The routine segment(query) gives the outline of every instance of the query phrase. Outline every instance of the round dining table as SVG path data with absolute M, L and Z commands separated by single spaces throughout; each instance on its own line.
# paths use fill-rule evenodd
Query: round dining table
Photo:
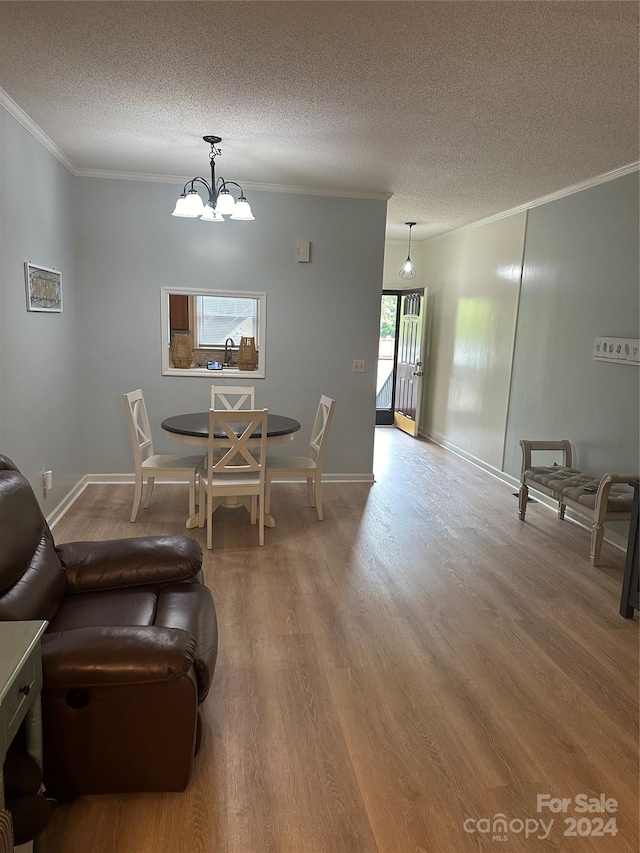
M 161 422 L 162 429 L 169 433 L 171 438 L 182 443 L 191 445 L 206 446 L 208 442 L 209 432 L 209 411 L 170 416 Z M 300 430 L 301 424 L 296 420 L 286 416 L 269 413 L 267 425 L 267 445 L 273 445 L 293 440 L 295 433 Z M 259 442 L 260 438 L 259 433 L 248 441 L 255 444 Z M 243 421 L 238 421 L 238 432 L 242 433 Z M 225 439 L 225 434 L 221 432 L 215 436 L 221 439 Z
M 179 414 L 162 420 L 161 427 L 174 440 L 184 444 L 199 446 L 207 446 L 209 437 L 209 411 Z M 297 420 L 286 416 L 269 413 L 267 424 L 267 438 L 266 442 L 268 446 L 279 444 L 292 440 L 300 429 L 301 425 Z M 243 506 L 250 512 L 250 500 L 239 497 L 230 496 L 219 500 L 218 505 L 235 508 Z M 198 526 L 198 514 L 187 518 L 186 527 L 192 529 Z M 265 514 L 265 526 L 273 528 L 275 524 L 275 520 L 271 514 Z M 260 434 L 258 433 L 249 439 L 247 443 L 254 446 L 260 442 Z M 225 441 L 220 443 L 231 444 L 223 432 L 215 436 Z M 242 432 L 243 422 L 238 420 L 238 434 Z

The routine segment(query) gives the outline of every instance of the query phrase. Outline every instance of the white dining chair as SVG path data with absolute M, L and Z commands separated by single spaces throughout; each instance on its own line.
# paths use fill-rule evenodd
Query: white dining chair
M 265 499 L 265 470 L 268 410 L 225 411 L 210 409 L 209 417 L 208 455 L 199 470 L 199 527 L 207 526 L 207 549 L 211 549 L 213 540 L 213 525 L 214 499 L 232 496 L 251 496 L 251 523 L 259 525 L 259 544 L 264 546 Z M 252 434 L 258 432 L 261 438 L 255 439 L 249 444 Z
M 265 511 L 270 514 L 271 487 L 273 479 L 306 479 L 310 504 L 316 508 L 319 520 L 323 520 L 322 497 L 322 473 L 324 457 L 336 401 L 322 394 L 318 407 L 313 427 L 307 456 L 291 456 L 268 454 L 267 459 Z
M 196 512 L 196 478 L 198 469 L 205 458 L 201 455 L 158 455 L 154 454 L 150 425 L 142 391 L 139 389 L 122 395 L 127 416 L 135 468 L 135 486 L 133 506 L 130 521 L 135 523 L 141 502 L 145 479 L 147 484 L 144 507 L 148 508 L 152 494 L 155 477 L 172 479 L 187 480 L 189 485 L 189 515 L 194 516 Z
M 243 409 L 255 410 L 255 391 L 254 386 L 223 386 L 211 385 L 211 397 L 210 408 L 212 409 L 233 411 Z

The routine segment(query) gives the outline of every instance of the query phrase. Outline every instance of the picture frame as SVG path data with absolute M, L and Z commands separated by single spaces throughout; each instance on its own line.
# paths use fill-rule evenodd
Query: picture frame
M 24 262 L 27 311 L 34 312 L 62 313 L 62 275 L 60 271 L 26 261 Z

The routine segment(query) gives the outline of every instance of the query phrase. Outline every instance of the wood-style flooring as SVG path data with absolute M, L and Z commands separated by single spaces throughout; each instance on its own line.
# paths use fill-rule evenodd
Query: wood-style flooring
M 377 430 L 374 484 L 326 484 L 323 522 L 318 521 L 301 484 L 274 485 L 272 508 L 278 527 L 267 531 L 263 549 L 245 511 L 226 509 L 216 515 L 213 552 L 205 552 L 204 573 L 215 597 L 220 629 L 220 655 L 211 692 L 204 706 L 205 737 L 188 790 L 182 794 L 85 797 L 58 809 L 48 832 L 48 853 L 400 853 L 459 853 L 463 851 L 638 851 L 638 619 L 624 620 L 618 613 L 624 555 L 605 543 L 601 568 L 589 566 L 589 532 L 532 503 L 523 524 L 512 489 L 445 450 L 391 429 Z M 187 486 L 157 485 L 151 507 L 129 524 L 133 486 L 91 485 L 54 530 L 57 541 L 185 532 L 205 544 L 205 531 L 185 531 Z M 617 801 L 617 834 L 564 836 L 566 818 L 589 818 L 578 826 L 582 832 L 606 825 L 596 814 L 536 812 L 538 793 L 567 798 L 604 795 Z M 499 813 L 512 823 L 505 840 L 463 829 Z M 526 837 L 521 822 L 555 819 L 548 838 Z

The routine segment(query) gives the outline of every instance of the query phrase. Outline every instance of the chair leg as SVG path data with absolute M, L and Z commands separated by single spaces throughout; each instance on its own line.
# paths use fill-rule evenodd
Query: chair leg
M 207 549 L 212 550 L 213 534 L 212 528 L 213 526 L 213 502 L 211 494 L 207 494 L 206 522 L 207 526 Z
M 604 526 L 597 522 L 593 525 L 591 537 L 591 548 L 590 559 L 592 566 L 596 567 L 599 566 L 600 556 L 604 535 Z
M 258 502 L 259 516 L 259 545 L 262 546 L 264 545 L 264 538 L 265 516 L 265 507 L 264 492 L 260 497 Z
M 198 524 L 199 528 L 203 528 L 205 524 L 206 496 L 204 487 L 202 479 L 200 479 L 199 486 L 199 494 L 198 517 Z
M 519 493 L 519 518 L 524 521 L 527 507 L 529 488 L 523 483 L 520 488 Z
M 251 524 L 254 525 L 256 524 L 258 509 L 257 505 L 258 497 L 255 495 L 251 495 Z
M 141 475 L 140 477 L 136 477 L 132 513 L 130 518 L 130 522 L 133 523 L 136 521 L 137 515 L 140 507 L 143 487 L 143 481 Z
M 189 483 L 189 518 L 195 515 L 196 511 L 196 491 L 195 476 L 195 472 L 193 472 L 190 478 Z
M 154 477 L 150 476 L 147 479 L 147 486 L 145 495 L 144 508 L 148 508 L 149 507 L 154 485 Z
M 264 497 L 265 507 L 265 512 L 269 515 L 270 511 L 271 493 L 272 481 L 271 477 L 267 471 L 265 482 L 265 493 Z
M 313 477 L 307 477 L 307 487 L 308 495 L 311 507 L 316 507 L 315 492 L 315 485 Z
M 319 520 L 322 521 L 323 519 L 322 494 L 322 481 L 321 477 L 317 473 L 314 480 L 315 486 L 315 504 Z

